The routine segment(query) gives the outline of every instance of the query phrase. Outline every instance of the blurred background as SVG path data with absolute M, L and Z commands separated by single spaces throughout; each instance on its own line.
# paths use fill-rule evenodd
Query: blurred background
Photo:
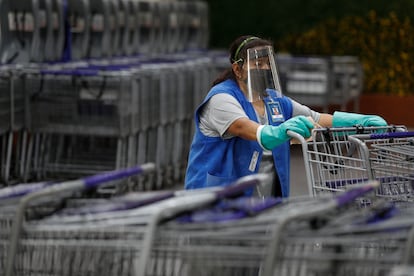
M 291 0 L 273 1 L 269 0 L 255 1 L 239 1 L 233 0 L 225 1 L 207 0 L 210 9 L 211 31 L 210 43 L 211 47 L 227 47 L 232 40 L 241 34 L 253 34 L 267 38 L 273 41 L 277 52 L 288 53 L 295 55 L 330 56 L 337 55 L 346 55 L 357 56 L 362 65 L 364 76 L 362 94 L 359 111 L 364 112 L 381 114 L 392 123 L 401 123 L 414 126 L 413 117 L 409 107 L 414 103 L 412 98 L 414 87 L 414 81 L 411 76 L 414 69 L 413 57 L 414 53 L 413 22 L 413 11 L 414 2 L 409 0 L 395 1 L 341 0 L 337 1 L 321 0 Z M 330 111 L 337 109 L 337 106 L 331 106 Z

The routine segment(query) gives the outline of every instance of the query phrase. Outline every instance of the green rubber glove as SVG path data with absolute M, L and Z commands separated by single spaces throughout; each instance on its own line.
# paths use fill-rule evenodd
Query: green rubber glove
M 278 126 L 264 125 L 260 125 L 256 133 L 257 140 L 263 149 L 271 150 L 277 146 L 287 141 L 291 138 L 287 133 L 287 129 L 293 131 L 301 135 L 306 138 L 310 137 L 311 133 L 311 130 L 314 126 L 310 120 L 304 116 L 296 116 L 286 121 Z
M 364 127 L 372 126 L 376 127 L 387 126 L 387 122 L 381 117 L 377 115 L 367 115 L 361 114 L 351 113 L 336 111 L 333 115 L 333 121 L 332 123 L 333 127 L 351 127 L 357 125 L 366 126 Z

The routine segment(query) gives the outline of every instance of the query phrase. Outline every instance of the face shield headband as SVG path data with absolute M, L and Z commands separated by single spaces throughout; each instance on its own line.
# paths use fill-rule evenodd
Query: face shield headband
M 236 50 L 234 55 L 233 62 L 233 63 L 237 63 L 243 61 L 243 59 L 238 57 L 242 48 L 249 42 L 253 40 L 261 39 L 257 37 L 252 36 L 254 37 L 249 37 L 242 41 Z

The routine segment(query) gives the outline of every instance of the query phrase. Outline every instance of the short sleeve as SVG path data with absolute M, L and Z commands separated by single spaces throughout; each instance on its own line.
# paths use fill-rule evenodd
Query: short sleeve
M 309 116 L 316 122 L 319 122 L 320 117 L 320 113 L 311 109 L 307 106 L 301 104 L 291 99 L 293 108 L 293 112 L 292 116 L 296 116 L 300 115 Z
M 225 138 L 225 134 L 230 125 L 236 120 L 240 118 L 246 118 L 248 117 L 239 102 L 232 96 L 228 94 L 224 93 L 220 93 L 211 97 L 209 101 L 205 105 L 201 111 L 200 116 L 200 129 L 204 135 L 212 137 L 220 136 Z

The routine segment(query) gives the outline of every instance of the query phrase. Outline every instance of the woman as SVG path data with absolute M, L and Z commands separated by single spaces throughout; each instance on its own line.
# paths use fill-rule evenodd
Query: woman
M 230 57 L 231 67 L 215 80 L 211 89 L 195 113 L 195 121 L 196 127 L 190 151 L 185 183 L 185 189 L 191 189 L 223 185 L 227 185 L 241 177 L 259 172 L 269 174 L 269 180 L 267 184 L 257 189 L 254 193 L 260 196 L 276 196 L 285 197 L 289 196 L 289 182 L 290 166 L 289 137 L 286 132 L 292 130 L 307 138 L 311 135 L 311 131 L 315 123 L 323 127 L 352 126 L 358 124 L 365 126 L 387 126 L 385 120 L 378 116 L 339 112 L 333 114 L 319 113 L 282 95 L 275 65 L 272 45 L 270 41 L 251 35 L 238 37 L 230 46 Z

